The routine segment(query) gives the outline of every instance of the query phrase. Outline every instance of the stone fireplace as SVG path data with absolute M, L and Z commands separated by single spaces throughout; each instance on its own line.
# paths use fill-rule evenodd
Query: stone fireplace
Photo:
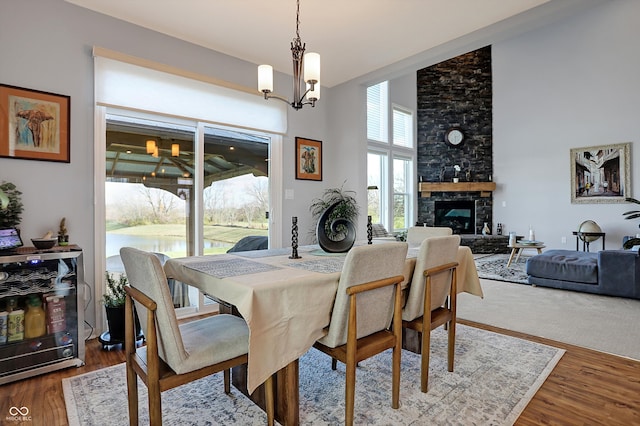
M 492 210 L 495 185 L 493 181 L 492 134 L 492 83 L 491 45 L 417 71 L 417 114 L 418 138 L 417 143 L 419 188 L 417 225 L 446 226 L 443 222 L 449 221 L 455 233 L 470 236 L 480 235 L 485 221 L 494 233 Z M 446 131 L 454 127 L 460 129 L 464 136 L 463 143 L 450 145 L 445 139 Z M 460 167 L 460 182 L 453 183 L 455 164 Z

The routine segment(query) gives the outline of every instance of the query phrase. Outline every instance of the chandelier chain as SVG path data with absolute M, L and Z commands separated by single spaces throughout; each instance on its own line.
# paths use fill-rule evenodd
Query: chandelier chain
M 300 15 L 299 11 L 300 7 L 300 2 L 301 1 L 297 0 L 297 4 L 296 23 L 296 36 L 298 40 L 300 39 L 299 28 L 300 21 L 299 17 Z

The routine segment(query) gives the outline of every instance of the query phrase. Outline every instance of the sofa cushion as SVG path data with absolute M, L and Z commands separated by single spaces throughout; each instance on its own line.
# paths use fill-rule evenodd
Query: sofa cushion
M 598 285 L 598 253 L 572 251 L 570 250 L 549 250 L 541 254 L 532 257 L 527 260 L 526 273 L 532 276 L 543 278 L 592 284 Z

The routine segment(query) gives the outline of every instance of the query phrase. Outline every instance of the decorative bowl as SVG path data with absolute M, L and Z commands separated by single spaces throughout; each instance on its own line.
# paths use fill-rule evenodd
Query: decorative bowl
M 49 249 L 53 247 L 54 247 L 57 242 L 57 238 L 50 238 L 46 239 L 44 238 L 32 238 L 31 240 L 35 248 L 40 249 Z

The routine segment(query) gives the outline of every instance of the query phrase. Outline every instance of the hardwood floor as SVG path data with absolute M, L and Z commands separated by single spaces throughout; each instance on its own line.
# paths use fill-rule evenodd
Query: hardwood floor
M 466 321 L 460 319 L 460 323 L 525 339 L 565 349 L 566 353 L 517 421 L 515 425 L 640 425 L 640 362 L 524 334 Z M 56 426 L 68 425 L 61 379 L 125 362 L 122 350 L 105 351 L 95 338 L 86 344 L 86 365 L 78 368 L 72 368 L 0 386 L 0 424 Z M 6 420 L 11 406 L 30 408 L 31 422 L 15 422 Z

